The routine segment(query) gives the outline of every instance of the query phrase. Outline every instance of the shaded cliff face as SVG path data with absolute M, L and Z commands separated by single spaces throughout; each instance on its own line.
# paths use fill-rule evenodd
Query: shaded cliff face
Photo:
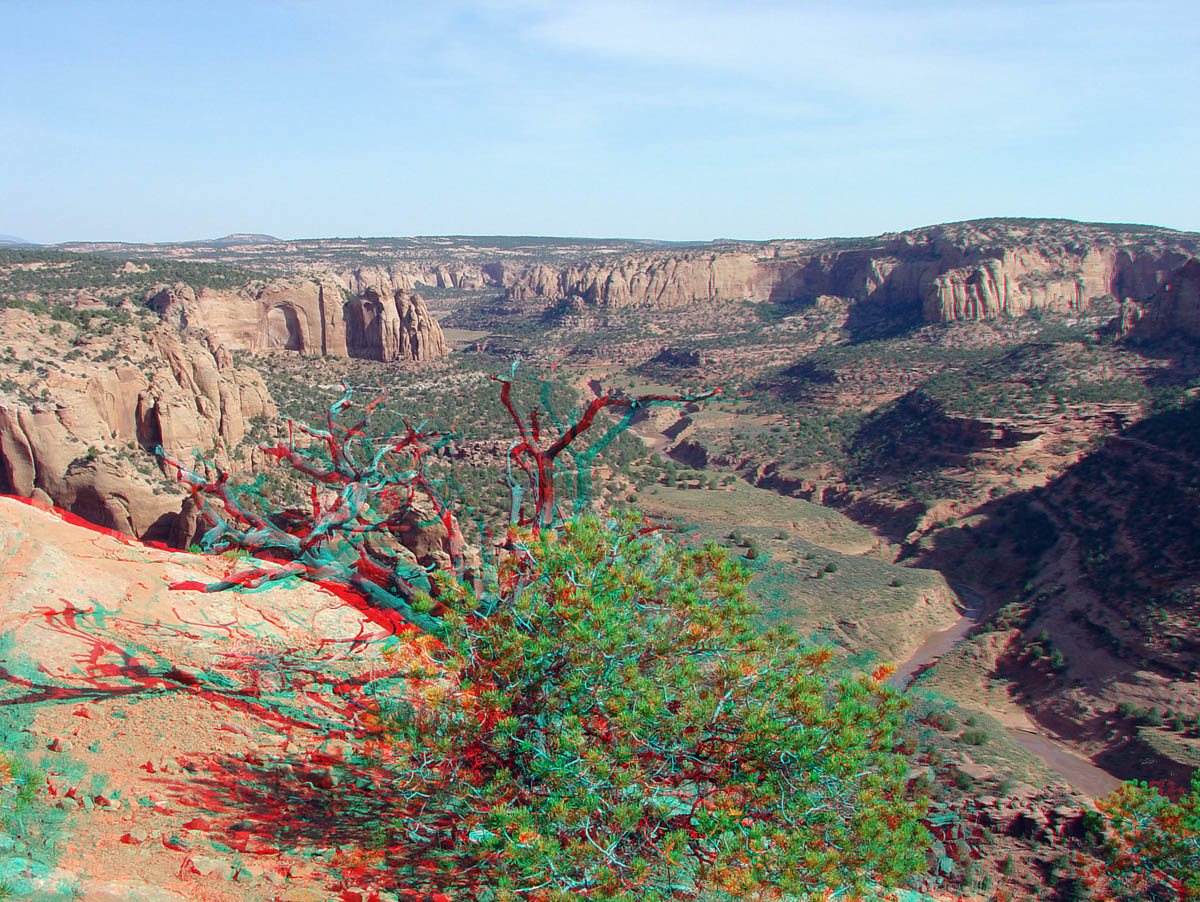
M 1152 297 L 1143 303 L 1132 300 L 1123 303 L 1118 328 L 1119 334 L 1138 340 L 1156 340 L 1176 330 L 1200 339 L 1200 259 L 1192 259 L 1172 273 Z
M 360 297 L 348 301 L 343 286 L 330 276 L 320 275 L 308 278 L 281 279 L 252 285 L 233 291 L 204 288 L 197 292 L 183 283 L 159 290 L 148 302 L 166 322 L 180 329 L 202 329 L 229 348 L 258 351 L 289 350 L 311 356 L 363 357 L 382 361 L 405 360 L 425 362 L 443 358 L 448 352 L 440 326 L 430 314 L 420 296 L 408 291 L 381 291 L 358 279 L 355 284 L 364 286 Z M 395 302 L 381 306 L 379 299 L 384 294 Z M 380 327 L 364 328 L 364 323 L 378 321 Z M 374 308 L 374 317 L 363 312 Z
M 1068 314 L 1086 308 L 1092 299 L 1103 297 L 1149 299 L 1195 254 L 1200 253 L 1200 235 L 1158 229 L 1097 226 L 1070 222 L 1001 220 L 938 226 L 853 242 L 775 242 L 702 253 L 659 251 L 566 266 L 539 264 L 495 273 L 510 302 L 520 306 L 553 305 L 573 297 L 600 306 L 678 308 L 721 302 L 802 301 L 828 296 L 844 298 L 863 305 L 884 305 L 896 313 L 911 309 L 928 322 L 987 319 L 1039 310 Z
M 386 361 L 400 360 L 431 361 L 445 357 L 449 353 L 441 330 L 418 294 L 402 290 L 381 293 L 373 288 L 367 288 L 363 295 L 347 303 L 345 308 L 346 344 L 350 356 Z

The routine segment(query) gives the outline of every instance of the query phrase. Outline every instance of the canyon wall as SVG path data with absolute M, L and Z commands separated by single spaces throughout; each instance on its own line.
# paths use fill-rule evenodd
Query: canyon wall
M 402 289 L 389 292 L 367 287 L 360 296 L 347 303 L 345 309 L 345 344 L 351 356 L 386 361 L 394 360 L 431 361 L 447 356 L 448 349 L 440 326 L 428 311 L 419 295 Z
M 1163 337 L 1173 331 L 1180 331 L 1200 340 L 1200 259 L 1192 259 L 1171 274 L 1154 295 L 1143 303 L 1128 299 L 1122 305 L 1118 329 L 1122 337 L 1129 336 L 1137 340 L 1154 340 Z
M 251 420 L 257 417 L 277 418 L 276 408 L 260 375 L 249 367 L 235 367 L 227 350 L 183 339 L 165 327 L 148 336 L 150 356 L 146 362 L 53 372 L 45 379 L 46 395 L 39 401 L 0 400 L 0 493 L 41 499 L 96 523 L 132 535 L 164 541 L 186 542 L 195 526 L 195 511 L 188 509 L 183 491 L 165 490 L 157 473 L 138 472 L 133 462 L 136 455 L 162 446 L 169 455 L 188 460 L 196 449 L 227 465 L 232 451 L 245 438 Z
M 236 291 L 204 288 L 197 292 L 184 283 L 162 288 L 150 298 L 149 304 L 166 322 L 181 330 L 201 330 L 231 349 L 258 351 L 282 349 L 317 356 L 362 357 L 383 361 L 405 360 L 423 362 L 444 358 L 448 352 L 440 326 L 418 295 L 404 289 L 379 289 L 359 280 L 355 282 L 366 286 L 351 300 L 340 282 L 329 274 L 302 278 L 279 279 L 264 283 L 254 283 Z
M 634 306 L 653 306 L 660 309 L 688 307 L 699 301 L 718 300 L 762 300 L 769 296 L 781 276 L 773 249 L 763 251 L 746 252 L 740 251 L 671 254 L 658 253 L 573 265 L 561 269 L 540 262 L 520 269 L 502 268 L 499 272 L 509 299 L 520 303 L 541 298 L 551 304 L 574 296 L 588 303 L 619 307 Z
M 502 283 L 502 277 L 497 277 L 500 267 L 468 263 L 428 264 L 403 261 L 382 265 L 373 265 L 344 270 L 337 276 L 354 297 L 360 296 L 373 289 L 377 294 L 393 294 L 398 291 L 413 291 L 422 285 L 442 289 L 477 290 Z
M 566 266 L 533 264 L 520 268 L 498 266 L 484 272 L 515 306 L 552 306 L 567 300 L 602 306 L 671 309 L 731 301 L 801 301 L 827 295 L 868 303 L 914 306 L 928 323 L 1016 315 L 1035 310 L 1063 313 L 1083 311 L 1092 299 L 1102 297 L 1149 299 L 1194 255 L 1200 254 L 1200 236 L 1157 229 L 1141 230 L 1048 221 L 1015 224 L 1001 221 L 938 226 L 858 241 L 816 242 L 773 242 L 713 251 L 657 251 Z

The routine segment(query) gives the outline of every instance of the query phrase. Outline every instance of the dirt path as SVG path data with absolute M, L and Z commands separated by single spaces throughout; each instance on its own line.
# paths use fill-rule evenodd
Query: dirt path
M 984 599 L 979 593 L 962 586 L 952 586 L 964 603 L 963 613 L 959 620 L 945 630 L 933 634 L 905 661 L 900 663 L 888 683 L 892 688 L 907 689 L 914 679 L 914 675 L 924 667 L 934 662 L 964 640 L 970 629 L 981 621 L 984 608 Z
M 1042 760 L 1049 768 L 1060 775 L 1076 790 L 1094 799 L 1108 794 L 1118 786 L 1120 781 L 1079 754 L 1056 742 L 1031 727 L 1008 725 L 1006 731 L 1013 741 Z M 909 659 L 900 664 L 888 684 L 896 689 L 907 689 L 921 669 L 933 663 L 963 641 L 971 628 L 982 620 L 985 600 L 981 594 L 965 586 L 955 584 L 954 589 L 964 603 L 963 614 L 957 622 L 947 629 L 930 636 Z M 1022 721 L 1029 722 L 1018 709 Z
M 1064 777 L 1073 788 L 1093 799 L 1107 795 L 1120 785 L 1120 781 L 1107 772 L 1097 767 L 1082 756 L 1049 739 L 1044 735 L 1030 729 L 1008 726 L 1005 731 L 1020 746 L 1040 758 L 1052 769 Z

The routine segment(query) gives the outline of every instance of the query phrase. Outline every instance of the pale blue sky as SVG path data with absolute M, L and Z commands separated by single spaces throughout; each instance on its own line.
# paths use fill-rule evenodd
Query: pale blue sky
M 1055 216 L 1200 229 L 1200 7 L 1197 0 L 978 2 L 713 3 L 489 0 L 429 3 L 293 0 L 235 2 L 0 0 L 0 231 L 47 243 L 74 240 L 171 241 L 250 231 L 293 237 L 441 234 L 521 234 L 709 239 L 865 235 L 937 222 L 996 215 Z

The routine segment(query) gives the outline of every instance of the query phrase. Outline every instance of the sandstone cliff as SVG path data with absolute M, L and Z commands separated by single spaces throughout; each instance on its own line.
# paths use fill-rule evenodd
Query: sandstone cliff
M 912 308 L 930 322 L 989 318 L 1041 309 L 1062 313 L 1081 311 L 1097 297 L 1150 299 L 1179 267 L 1200 250 L 1200 235 L 1151 228 L 1107 226 L 1047 220 L 990 220 L 937 226 L 856 241 L 780 241 L 701 252 L 656 251 L 558 267 L 540 263 L 498 273 L 509 301 L 517 306 L 554 305 L 573 298 L 599 306 L 677 308 L 724 302 L 805 301 L 824 296 L 841 297 L 860 304 Z
M 1123 303 L 1118 324 L 1118 332 L 1123 337 L 1129 336 L 1137 340 L 1152 340 L 1161 338 L 1174 331 L 1180 331 L 1195 338 L 1200 338 L 1200 259 L 1193 258 L 1173 272 L 1157 292 L 1143 304 L 1129 299 Z
M 265 283 L 254 283 L 235 291 L 204 288 L 197 292 L 183 283 L 161 288 L 148 301 L 166 322 L 182 330 L 202 330 L 227 347 L 255 351 L 284 349 L 307 355 L 363 357 L 383 361 L 403 360 L 424 361 L 439 359 L 448 353 L 440 326 L 430 314 L 420 296 L 406 290 L 384 290 L 357 280 L 360 296 L 349 300 L 343 285 L 327 274 L 302 278 L 280 279 Z M 381 304 L 380 297 L 396 298 L 394 303 Z
M 345 341 L 350 356 L 386 361 L 398 360 L 429 361 L 445 357 L 449 353 L 440 326 L 428 311 L 419 295 L 409 291 L 381 292 L 367 287 L 362 295 L 346 304 L 345 311 L 346 330 Z
M 568 298 L 577 297 L 588 303 L 615 306 L 652 306 L 669 309 L 689 306 L 699 301 L 720 300 L 763 300 L 770 296 L 780 277 L 773 249 L 757 252 L 657 253 L 572 265 L 563 268 L 537 263 L 516 272 L 505 270 L 502 275 L 509 281 L 507 296 L 512 302 L 525 303 L 537 299 L 551 304 Z
M 78 347 L 89 352 L 81 359 L 50 369 L 19 392 L 0 396 L 0 493 L 39 498 L 96 523 L 132 535 L 166 541 L 186 542 L 195 526 L 195 511 L 183 509 L 184 494 L 170 486 L 153 467 L 149 455 L 160 443 L 169 454 L 187 459 L 196 449 L 226 464 L 255 417 L 275 418 L 278 414 L 260 375 L 251 369 L 235 367 L 227 350 L 183 339 L 166 327 L 153 332 L 101 339 L 81 338 Z M 30 356 L 45 360 L 58 356 L 47 342 L 36 342 L 46 331 L 19 310 L 3 312 L 7 334 L 27 339 Z M 120 352 L 124 363 L 109 364 L 107 351 Z
M 348 286 L 350 293 L 357 297 L 372 289 L 378 294 L 393 294 L 397 291 L 413 291 L 422 285 L 443 289 L 478 290 L 501 283 L 497 268 L 479 264 L 426 264 L 402 261 L 384 265 L 363 266 L 342 271 L 339 275 L 340 281 Z

